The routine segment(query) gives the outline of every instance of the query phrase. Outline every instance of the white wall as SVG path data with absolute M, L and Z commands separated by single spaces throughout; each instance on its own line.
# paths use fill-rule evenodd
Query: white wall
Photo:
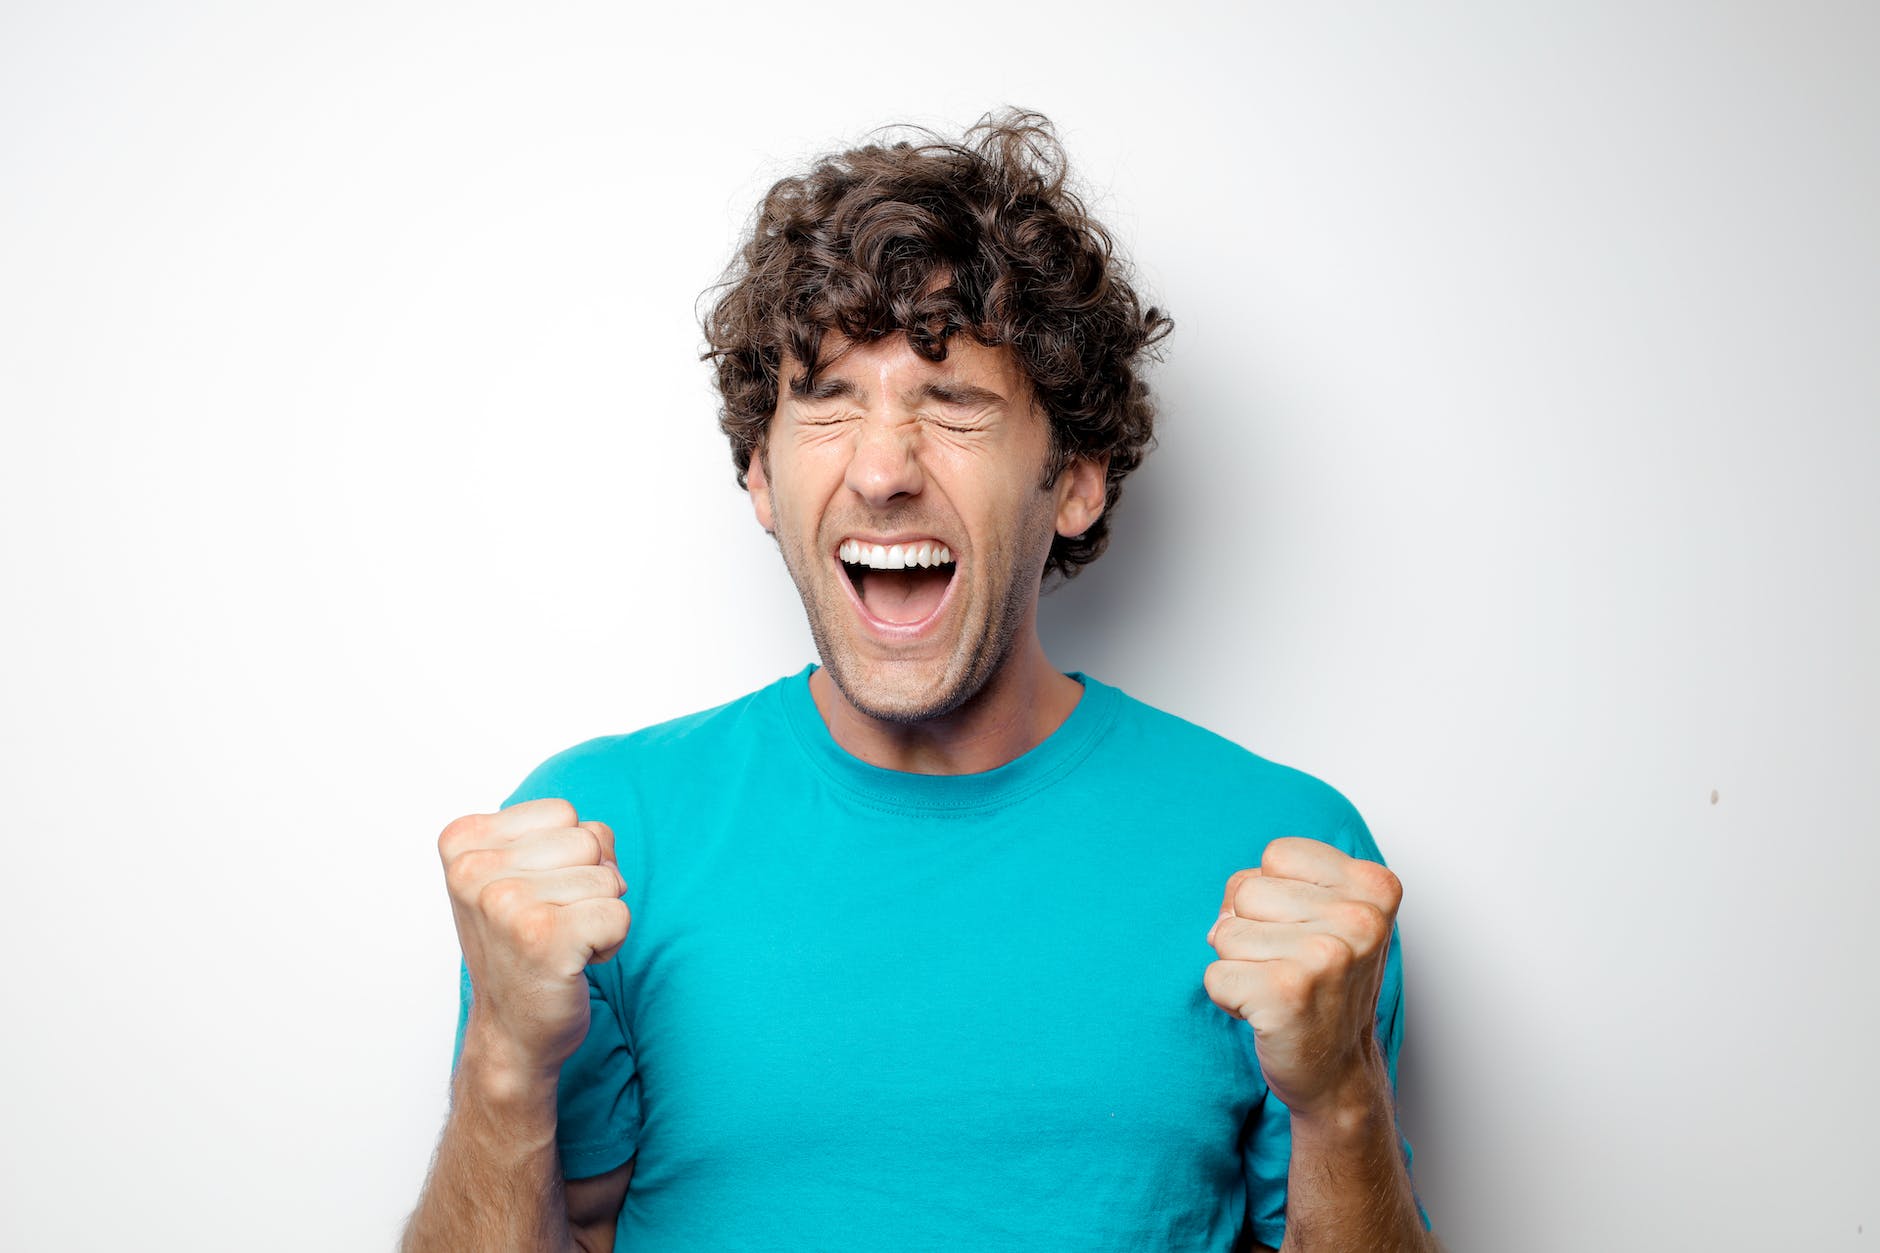
M 1363 808 L 1405 880 L 1411 999 L 1404 1102 L 1425 1200 L 1455 1252 L 1880 1247 L 1873 783 L 1880 754 L 1880 420 L 1880 9 L 1850 3 L 1529 4 L 761 6 L 645 12 L 632 5 L 10 5 L 0 12 L 0 683 L 5 795 L 0 1244 L 9 1249 L 387 1248 L 419 1185 L 442 1112 L 456 960 L 432 839 L 454 814 L 492 806 L 547 752 L 732 697 L 809 658 L 792 591 L 732 485 L 691 313 L 759 190 L 798 159 L 894 118 L 956 125 L 1008 100 L 1047 110 L 1179 327 L 1163 371 L 1163 444 L 1129 492 L 1111 555 L 1047 604 L 1053 656 L 1336 782 Z

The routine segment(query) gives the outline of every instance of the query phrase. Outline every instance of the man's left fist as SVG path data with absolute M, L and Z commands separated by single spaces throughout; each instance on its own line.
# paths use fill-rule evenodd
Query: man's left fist
M 1207 938 L 1221 959 L 1209 964 L 1203 980 L 1210 998 L 1222 1009 L 1252 1024 L 1261 1069 L 1271 1091 L 1296 1115 L 1333 1114 L 1372 1093 L 1382 1074 L 1381 1051 L 1375 1039 L 1374 1019 L 1391 932 L 1402 894 L 1399 879 L 1382 864 L 1355 859 L 1323 842 L 1291 837 L 1271 841 L 1258 868 L 1237 871 L 1227 882 L 1220 913 Z

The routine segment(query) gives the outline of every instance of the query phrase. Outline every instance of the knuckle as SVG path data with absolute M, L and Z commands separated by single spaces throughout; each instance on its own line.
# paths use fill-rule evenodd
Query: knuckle
M 602 846 L 598 837 L 585 823 L 573 828 L 570 853 L 577 865 L 597 865 L 601 859 Z
M 478 910 L 486 916 L 495 919 L 502 919 L 514 916 L 527 904 L 530 895 L 526 886 L 522 881 L 511 878 L 497 878 L 483 884 L 477 892 L 475 902 Z
M 475 848 L 455 854 L 446 864 L 446 879 L 451 892 L 461 898 L 474 899 L 493 876 L 503 868 L 503 856 L 498 850 L 484 848 Z
M 552 953 L 558 937 L 559 909 L 555 906 L 537 901 L 520 904 L 514 908 L 507 922 L 507 930 L 516 949 L 531 960 L 538 961 L 544 960 Z
M 1344 940 L 1334 935 L 1320 933 L 1305 937 L 1301 942 L 1302 955 L 1312 970 L 1318 972 L 1336 974 L 1348 969 L 1354 957 L 1352 950 Z
M 1403 893 L 1403 886 L 1399 877 L 1392 871 L 1380 864 L 1373 863 L 1376 867 L 1374 874 L 1377 895 L 1384 903 L 1385 912 L 1394 914 L 1401 904 Z
M 1380 862 L 1362 859 L 1354 859 L 1348 873 L 1349 880 L 1364 897 L 1383 909 L 1394 911 L 1402 896 L 1402 885 L 1397 876 Z
M 577 869 L 578 881 L 585 895 L 603 902 L 607 899 L 618 895 L 614 890 L 616 883 L 616 876 L 607 868 L 597 865 L 583 865 Z
M 1299 870 L 1302 859 L 1308 857 L 1312 847 L 1316 842 L 1303 837 L 1283 836 L 1272 839 L 1264 850 L 1261 861 L 1262 869 L 1288 878 Z
M 459 848 L 478 839 L 481 835 L 485 815 L 473 814 L 458 817 L 446 825 L 437 837 L 437 846 L 441 857 L 448 862 Z
M 1389 920 L 1379 908 L 1366 902 L 1345 902 L 1339 906 L 1336 920 L 1340 935 L 1360 953 L 1373 951 L 1387 939 L 1390 926 Z
M 503 813 L 514 813 L 520 809 L 527 809 L 529 826 L 573 826 L 575 822 L 575 807 L 563 796 L 538 796 L 537 800 L 519 801 L 505 809 Z
M 1231 1010 L 1235 1008 L 1231 998 L 1232 974 L 1232 966 L 1228 961 L 1218 960 L 1209 964 L 1203 972 L 1203 986 L 1212 1001 L 1223 1008 Z
M 1237 946 L 1242 933 L 1244 920 L 1234 915 L 1228 915 L 1219 919 L 1214 929 L 1211 944 L 1221 955 L 1226 956 L 1228 948 Z
M 1259 887 L 1261 881 L 1258 877 L 1248 876 L 1241 881 L 1232 896 L 1232 906 L 1236 914 L 1245 917 L 1253 917 L 1257 909 L 1260 892 Z

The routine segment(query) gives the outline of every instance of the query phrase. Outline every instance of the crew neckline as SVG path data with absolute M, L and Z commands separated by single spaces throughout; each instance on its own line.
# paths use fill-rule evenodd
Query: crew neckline
M 988 771 L 954 775 L 925 774 L 888 769 L 864 761 L 842 748 L 828 729 L 809 689 L 809 678 L 819 667 L 813 663 L 775 685 L 785 721 L 803 754 L 815 768 L 841 790 L 870 805 L 899 812 L 954 813 L 979 812 L 1014 804 L 1057 781 L 1086 758 L 1114 718 L 1117 690 L 1078 672 L 1066 672 L 1084 691 L 1066 719 L 1043 741 L 1005 764 Z

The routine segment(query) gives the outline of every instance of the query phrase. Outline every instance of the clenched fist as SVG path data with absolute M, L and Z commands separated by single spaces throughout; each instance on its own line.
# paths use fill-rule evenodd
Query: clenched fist
M 475 993 L 469 1026 L 480 1047 L 493 1050 L 500 1064 L 532 1072 L 555 1071 L 584 1039 L 589 1023 L 589 997 L 584 967 L 611 958 L 625 940 L 631 916 L 621 897 L 626 886 L 616 867 L 612 830 L 601 822 L 578 822 L 573 806 L 560 798 L 524 802 L 497 813 L 465 816 L 446 826 L 438 841 L 461 947 Z
M 1259 868 L 1238 871 L 1228 880 L 1219 916 L 1207 937 L 1221 959 L 1209 964 L 1203 981 L 1211 999 L 1224 1010 L 1252 1024 L 1261 1068 L 1270 1089 L 1294 1114 L 1332 1113 L 1366 1083 L 1375 1083 L 1382 1052 L 1375 1041 L 1374 1019 L 1394 918 L 1401 899 L 1401 885 L 1393 873 L 1378 863 L 1355 859 L 1320 841 L 1283 837 L 1268 844 Z

